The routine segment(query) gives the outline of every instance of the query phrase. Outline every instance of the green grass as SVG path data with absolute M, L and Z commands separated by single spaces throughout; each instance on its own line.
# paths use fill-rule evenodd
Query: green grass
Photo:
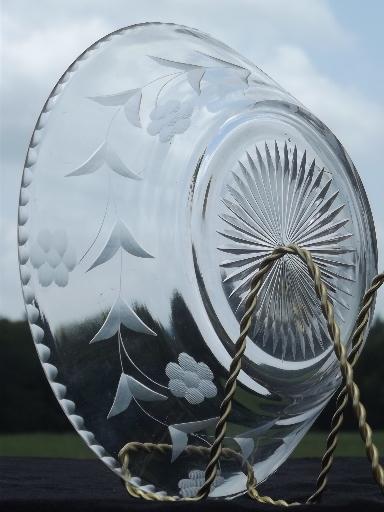
M 33 433 L 33 434 L 0 435 L 0 456 L 7 456 L 42 457 L 71 458 L 83 459 L 96 457 L 93 453 L 85 444 L 79 436 L 71 433 L 63 434 Z
M 303 439 L 294 451 L 292 455 L 294 457 L 321 457 L 324 450 L 327 436 L 327 432 L 309 432 Z M 365 457 L 365 452 L 364 445 L 358 432 L 343 432 L 340 436 L 336 452 L 336 456 L 351 457 Z M 384 431 L 375 431 L 373 437 L 375 443 L 381 455 L 384 451 Z
M 0 456 L 49 457 L 86 459 L 95 457 L 93 453 L 89 450 L 79 436 L 75 434 L 38 434 L 0 435 Z M 306 435 L 294 452 L 292 457 L 320 457 L 324 449 L 326 437 L 326 433 L 317 432 L 313 432 Z M 364 449 L 359 433 L 347 432 L 341 435 L 336 454 L 339 456 L 364 456 Z M 384 431 L 374 432 L 374 441 L 382 455 L 384 452 Z

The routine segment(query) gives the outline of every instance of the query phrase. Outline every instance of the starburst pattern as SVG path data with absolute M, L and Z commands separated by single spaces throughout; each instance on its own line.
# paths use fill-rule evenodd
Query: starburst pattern
M 344 323 L 355 280 L 355 251 L 351 242 L 353 231 L 348 214 L 348 208 L 343 202 L 330 172 L 319 168 L 314 160 L 308 164 L 305 150 L 300 156 L 297 147 L 291 148 L 285 143 L 282 149 L 275 141 L 273 157 L 267 143 L 263 152 L 257 147 L 245 155 L 231 175 L 231 183 L 226 185 L 221 215 L 223 226 L 219 232 L 226 242 L 217 248 L 228 257 L 221 264 L 224 290 L 236 315 L 240 320 L 244 299 L 249 289 L 250 281 L 263 258 L 275 248 L 281 245 L 294 243 L 310 250 L 328 288 L 338 321 Z M 328 347 L 330 342 L 311 278 L 305 265 L 297 256 L 286 255 L 277 262 L 265 280 L 259 294 L 258 304 L 252 328 L 252 340 L 271 355 L 287 360 L 306 360 L 318 355 Z

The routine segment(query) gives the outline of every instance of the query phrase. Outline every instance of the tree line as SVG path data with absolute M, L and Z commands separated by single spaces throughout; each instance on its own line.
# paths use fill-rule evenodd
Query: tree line
M 72 431 L 72 428 L 56 400 L 44 375 L 34 347 L 32 342 L 28 324 L 23 321 L 12 322 L 6 319 L 0 319 L 1 356 L 0 361 L 0 386 L 2 402 L 2 410 L 0 426 L 0 432 L 5 433 L 28 432 L 57 432 Z M 378 318 L 372 327 L 366 344 L 355 370 L 356 379 L 360 388 L 362 399 L 367 409 L 369 422 L 374 429 L 384 429 L 384 322 Z M 334 406 L 335 398 L 329 403 L 315 424 L 315 428 L 327 431 Z M 356 429 L 356 422 L 349 407 L 345 419 L 345 429 Z

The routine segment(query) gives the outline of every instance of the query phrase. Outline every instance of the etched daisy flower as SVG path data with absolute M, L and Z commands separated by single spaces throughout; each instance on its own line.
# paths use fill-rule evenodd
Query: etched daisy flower
M 201 470 L 191 470 L 188 475 L 188 478 L 182 479 L 178 482 L 178 486 L 180 490 L 179 493 L 182 497 L 194 497 L 205 481 L 205 472 Z M 211 486 L 211 490 L 213 490 L 224 482 L 224 478 L 220 475 L 219 471 Z
M 64 287 L 68 284 L 69 274 L 76 266 L 76 256 L 74 248 L 69 245 L 66 230 L 58 229 L 52 232 L 47 229 L 43 229 L 39 233 L 35 241 L 32 246 L 30 259 L 32 266 L 38 270 L 38 280 L 42 286 L 47 287 L 55 282 L 58 286 Z
M 178 360 L 179 364 L 172 362 L 168 363 L 165 371 L 170 380 L 169 381 L 168 387 L 172 394 L 177 397 L 184 398 L 191 404 L 200 404 L 206 398 L 211 398 L 215 397 L 217 393 L 217 389 L 215 385 L 212 381 L 214 376 L 209 367 L 203 362 L 198 362 L 192 357 L 185 353 L 180 353 Z
M 171 141 L 175 134 L 184 133 L 190 125 L 191 120 L 190 119 L 193 112 L 193 106 L 189 103 L 182 103 L 176 100 L 170 100 L 162 105 L 157 105 L 151 113 L 150 115 L 151 121 L 147 130 L 150 135 L 159 135 L 160 142 L 167 142 Z

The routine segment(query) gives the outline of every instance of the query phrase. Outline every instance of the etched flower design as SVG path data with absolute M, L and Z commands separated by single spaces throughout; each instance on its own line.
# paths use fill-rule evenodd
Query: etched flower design
M 205 398 L 211 398 L 215 397 L 217 393 L 217 389 L 215 385 L 212 381 L 214 376 L 209 367 L 203 362 L 198 362 L 192 357 L 185 353 L 180 353 L 178 360 L 179 364 L 172 362 L 168 363 L 165 371 L 170 380 L 169 381 L 168 387 L 172 394 L 177 397 L 184 398 L 191 404 L 199 404 L 203 402 Z
M 69 245 L 66 232 L 62 229 L 58 229 L 51 232 L 47 229 L 44 229 L 39 232 L 35 241 L 32 246 L 31 251 L 30 260 L 33 266 L 38 272 L 38 280 L 42 286 L 47 287 L 53 283 L 64 288 L 68 283 L 69 279 L 69 273 L 76 267 L 76 256 L 74 248 Z
M 150 135 L 159 135 L 160 142 L 169 142 L 177 134 L 182 133 L 187 130 L 190 125 L 191 120 L 190 119 L 193 112 L 193 106 L 189 103 L 182 103 L 177 100 L 170 100 L 162 105 L 157 105 L 152 111 L 150 115 L 151 121 L 147 130 Z
M 179 492 L 180 496 L 184 497 L 194 497 L 205 481 L 205 472 L 202 470 L 191 470 L 188 474 L 188 478 L 182 479 L 178 482 Z M 211 485 L 211 490 L 213 490 L 224 482 L 224 478 L 220 475 L 219 471 L 216 477 Z

